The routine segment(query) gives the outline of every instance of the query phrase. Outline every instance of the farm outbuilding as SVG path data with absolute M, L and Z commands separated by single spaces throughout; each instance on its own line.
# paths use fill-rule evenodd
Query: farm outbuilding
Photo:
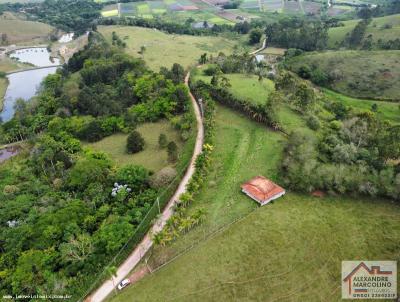
M 281 187 L 270 180 L 262 176 L 256 176 L 247 182 L 241 185 L 242 191 L 244 193 L 248 196 L 262 205 L 264 205 L 275 199 L 279 198 L 285 194 L 285 190 Z

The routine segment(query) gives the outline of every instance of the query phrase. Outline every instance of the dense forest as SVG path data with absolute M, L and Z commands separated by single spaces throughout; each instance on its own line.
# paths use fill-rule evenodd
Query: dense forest
M 189 110 L 189 99 L 187 90 L 183 83 L 183 68 L 177 64 L 170 70 L 163 70 L 162 74 L 149 71 L 142 60 L 130 58 L 116 48 L 111 48 L 96 34 L 91 34 L 89 46 L 74 55 L 73 59 L 55 74 L 47 77 L 39 95 L 29 102 L 19 102 L 13 119 L 1 125 L 0 137 L 7 142 L 24 139 L 29 148 L 17 158 L 3 165 L 0 171 L 0 213 L 3 223 L 0 227 L 0 294 L 59 294 L 72 293 L 77 300 L 88 288 L 93 279 L 128 240 L 154 203 L 159 193 L 169 183 L 164 180 L 162 184 L 155 182 L 158 176 L 140 166 L 127 165 L 118 168 L 104 152 L 96 152 L 83 146 L 80 141 L 95 141 L 118 131 L 130 133 L 127 148 L 134 153 L 129 144 L 140 145 L 142 141 L 133 130 L 141 123 L 165 118 L 174 120 L 174 125 L 182 131 L 182 137 L 191 128 L 193 118 Z M 170 153 L 173 161 L 179 160 L 175 153 Z

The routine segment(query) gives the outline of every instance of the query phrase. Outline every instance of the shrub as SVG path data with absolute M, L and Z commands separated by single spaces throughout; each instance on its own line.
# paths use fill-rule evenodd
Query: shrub
M 217 65 L 210 65 L 204 70 L 204 74 L 207 76 L 212 76 L 217 74 L 220 69 Z
M 300 66 L 300 67 L 298 71 L 299 76 L 305 79 L 309 79 L 311 76 L 311 70 L 309 66 L 307 65 L 304 65 Z
M 172 163 L 175 162 L 178 158 L 178 150 L 177 146 L 175 142 L 171 141 L 167 146 L 168 157 L 168 161 Z
M 127 141 L 127 152 L 130 153 L 136 153 L 142 151 L 144 148 L 145 141 L 144 140 L 140 133 L 136 131 L 132 131 L 128 136 Z
M 160 148 L 165 148 L 167 145 L 168 144 L 167 137 L 164 133 L 161 133 L 159 136 L 158 143 Z
M 262 30 L 258 29 L 254 29 L 250 32 L 249 39 L 249 44 L 253 45 L 260 42 L 263 33 Z
M 151 187 L 158 189 L 166 186 L 176 177 L 177 173 L 175 169 L 171 167 L 165 167 L 151 177 L 150 182 Z
M 100 140 L 104 137 L 103 130 L 100 123 L 96 120 L 94 120 L 90 122 L 85 126 L 82 129 L 78 134 L 78 137 L 82 139 L 86 140 L 89 142 L 95 142 Z
M 115 180 L 119 183 L 128 185 L 134 192 L 139 192 L 146 188 L 148 184 L 149 172 L 148 170 L 141 166 L 133 165 L 126 165 L 117 171 Z
M 312 115 L 310 115 L 307 119 L 307 124 L 310 129 L 314 130 L 318 130 L 320 128 L 321 124 L 319 120 L 316 116 Z

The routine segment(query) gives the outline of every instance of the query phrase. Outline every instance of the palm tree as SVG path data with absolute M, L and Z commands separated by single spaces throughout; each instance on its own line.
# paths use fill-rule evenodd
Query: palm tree
M 115 281 L 114 277 L 118 276 L 117 275 L 117 268 L 114 266 L 110 266 L 106 268 L 106 271 L 110 278 L 112 279 L 114 291 L 115 291 L 115 294 L 117 294 L 116 289 Z

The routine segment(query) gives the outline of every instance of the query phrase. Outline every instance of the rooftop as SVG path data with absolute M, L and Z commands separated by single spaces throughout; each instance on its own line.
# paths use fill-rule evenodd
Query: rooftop
M 266 203 L 285 194 L 285 190 L 281 187 L 270 180 L 262 176 L 256 176 L 241 186 L 243 192 L 245 193 L 250 197 L 262 204 Z

